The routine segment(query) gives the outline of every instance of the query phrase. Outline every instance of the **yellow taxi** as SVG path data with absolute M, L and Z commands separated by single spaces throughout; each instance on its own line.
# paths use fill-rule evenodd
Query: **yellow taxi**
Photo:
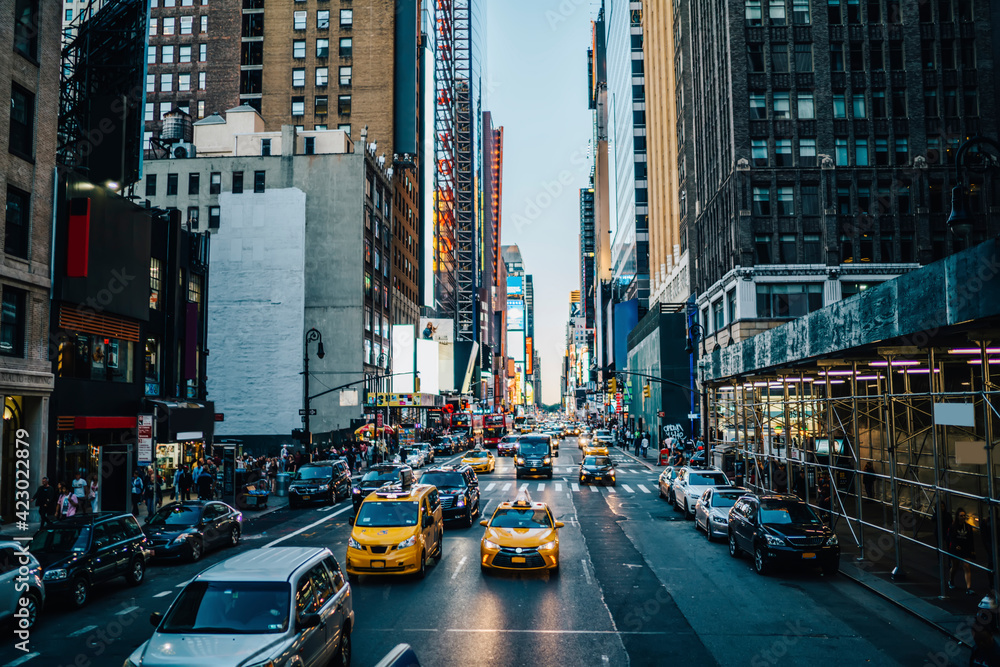
M 607 446 L 599 445 L 595 445 L 591 446 L 585 446 L 583 449 L 583 453 L 584 457 L 589 456 L 609 456 L 609 452 Z
M 428 558 L 442 558 L 444 524 L 441 503 L 437 488 L 430 485 L 416 484 L 406 488 L 399 486 L 385 486 L 370 494 L 362 503 L 356 516 L 352 521 L 353 529 L 348 541 L 346 567 L 349 576 L 353 579 L 362 574 L 416 574 L 421 577 L 425 575 Z
M 514 502 L 502 502 L 496 509 L 491 518 L 480 522 L 486 529 L 481 542 L 481 569 L 487 573 L 490 569 L 507 570 L 548 570 L 553 574 L 557 574 L 559 565 L 559 547 L 558 530 L 565 524 L 554 520 L 546 503 L 533 502 L 524 488 Z
M 471 466 L 476 473 L 491 473 L 495 471 L 496 464 L 496 460 L 492 452 L 484 449 L 475 449 L 467 452 L 461 459 L 461 463 Z

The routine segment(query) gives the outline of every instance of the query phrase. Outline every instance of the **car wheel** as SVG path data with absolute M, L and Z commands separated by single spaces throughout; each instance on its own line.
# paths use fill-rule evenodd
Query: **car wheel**
M 754 548 L 754 569 L 757 574 L 761 575 L 765 575 L 769 568 L 769 564 L 767 560 L 766 554 L 762 546 L 759 545 Z
M 125 577 L 128 584 L 132 586 L 138 586 L 144 581 L 145 571 L 145 561 L 140 557 L 136 557 L 131 563 Z
M 89 586 L 87 582 L 84 578 L 80 577 L 75 580 L 70 592 L 70 601 L 73 607 L 80 608 L 86 604 L 89 594 Z
M 714 540 L 712 529 L 712 525 L 710 520 L 706 520 L 706 525 L 705 529 L 706 537 L 709 542 L 713 542 Z
M 672 504 L 675 511 L 675 512 L 679 512 L 681 511 L 680 507 L 677 502 L 676 498 L 675 496 L 672 500 Z
M 666 495 L 664 493 L 662 489 L 662 487 L 658 486 L 659 492 L 659 497 L 662 499 L 666 499 Z
M 822 570 L 824 574 L 829 576 L 836 575 L 839 571 L 839 559 L 833 559 L 823 563 Z
M 551 578 L 556 578 L 558 577 L 560 572 L 560 568 L 558 564 L 555 567 L 549 570 L 549 574 Z
M 425 551 L 421 556 L 420 568 L 417 574 L 419 579 L 424 579 L 426 576 L 426 563 L 427 559 Z
M 471 507 L 467 507 L 466 514 L 464 521 L 468 527 L 472 527 L 473 523 L 473 513 Z
M 37 621 L 41 601 L 37 593 L 33 591 L 29 591 L 22 596 L 27 603 L 22 607 L 27 616 L 22 619 L 26 622 L 28 630 L 33 627 Z
M 351 643 L 351 630 L 349 626 L 345 625 L 341 630 L 341 637 L 333 662 L 330 664 L 335 667 L 350 667 L 352 650 Z
M 230 546 L 234 547 L 238 545 L 241 537 L 240 531 L 237 526 L 233 526 L 230 530 L 230 541 L 229 539 Z
M 694 510 L 690 509 L 689 508 L 686 500 L 685 499 L 684 508 L 685 520 L 694 520 L 695 516 Z
M 553 479 L 553 472 L 550 471 L 547 476 L 548 479 Z
M 731 530 L 728 534 L 729 548 L 729 552 L 731 557 L 736 558 L 740 558 L 740 549 L 738 545 L 736 540 L 735 535 Z
M 189 558 L 190 562 L 196 562 L 201 559 L 203 552 L 203 546 L 200 540 L 194 539 L 189 541 Z

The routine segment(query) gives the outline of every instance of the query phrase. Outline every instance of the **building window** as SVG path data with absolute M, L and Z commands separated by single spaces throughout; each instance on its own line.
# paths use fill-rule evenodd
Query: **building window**
M 856 139 L 855 146 L 855 165 L 860 166 L 869 166 L 869 148 L 867 139 Z
M 153 257 L 150 261 L 150 291 L 149 308 L 152 310 L 160 310 L 160 294 L 162 287 L 162 263 L 160 259 Z
M 156 396 L 160 394 L 160 376 L 161 360 L 159 352 L 159 340 L 154 337 L 147 337 L 145 343 L 145 395 L 150 396 Z
M 166 196 L 176 196 L 178 193 L 178 174 L 167 174 L 167 181 Z
M 797 95 L 797 112 L 799 120 L 810 120 L 815 119 L 815 111 L 814 96 L 812 92 L 799 92 Z
M 243 193 L 243 171 L 234 171 L 232 174 L 232 193 L 237 194 Z
M 31 60 L 37 59 L 38 37 L 39 30 L 38 23 L 39 9 L 38 0 L 16 0 L 14 4 L 14 51 Z
M 724 306 L 724 299 L 720 298 L 720 299 L 712 303 L 712 324 L 713 326 L 712 331 L 719 331 L 725 327 Z
M 833 117 L 836 119 L 843 119 L 847 118 L 845 94 L 841 93 L 834 94 L 832 99 L 833 103 Z
M 339 56 L 348 58 L 352 56 L 352 38 L 341 38 L 339 41 Z
M 841 235 L 840 242 L 841 247 L 840 258 L 841 263 L 853 263 L 854 261 L 853 239 L 847 235 Z
M 875 138 L 875 164 L 879 166 L 886 166 L 889 164 L 888 141 L 886 138 Z
M 371 331 L 371 326 L 372 312 L 370 308 L 366 307 L 365 310 L 365 331 Z
M 759 166 L 764 167 L 768 166 L 768 158 L 767 141 L 763 139 L 755 139 L 751 141 L 752 145 L 752 162 L 754 166 Z
M 317 10 L 317 29 L 329 29 L 330 17 L 330 10 Z
M 774 118 L 779 120 L 791 118 L 790 105 L 790 95 L 788 91 L 777 91 L 773 93 L 773 106 Z
M 198 195 L 200 188 L 200 173 L 194 172 L 189 174 L 188 195 Z
M 796 245 L 796 236 L 793 234 L 784 234 L 779 237 L 779 243 L 778 247 L 779 253 L 779 263 L 786 264 L 794 264 L 798 263 Z
M 908 137 L 899 137 L 895 139 L 895 163 L 900 166 L 907 165 L 909 161 L 908 154 Z
M 795 71 L 801 73 L 808 73 L 813 71 L 813 52 L 811 43 L 798 43 L 794 45 L 795 61 Z
M 192 47 L 189 45 L 183 45 L 179 47 L 179 63 L 190 63 L 192 59 Z
M 315 137 L 310 136 L 304 138 L 304 155 L 311 155 L 315 154 Z
M 261 156 L 271 156 L 271 139 L 267 138 L 261 138 Z
M 254 193 L 263 193 L 265 190 L 265 171 L 254 171 Z
M 207 34 L 208 18 L 207 14 L 200 16 L 200 32 L 203 34 Z
M 305 30 L 307 21 L 307 11 L 295 11 L 293 14 L 293 30 Z
M 159 105 L 159 114 L 158 118 L 161 118 L 172 110 L 172 106 L 173 106 L 171 102 L 160 102 Z
M 5 226 L 4 253 L 28 260 L 29 245 L 30 215 L 30 197 L 28 193 L 8 185 L 5 214 Z
M 147 174 L 145 181 L 145 197 L 156 197 L 157 179 L 157 174 Z
M 827 0 L 828 6 L 828 22 L 831 24 L 838 24 L 842 23 L 841 0 Z
M 789 70 L 788 47 L 787 43 L 772 43 L 771 47 L 772 71 L 778 73 L 787 73 Z
M 349 66 L 339 67 L 339 84 L 346 87 L 352 85 L 352 68 Z
M 770 204 L 769 186 L 753 186 L 752 194 L 753 198 L 753 215 L 764 216 L 771 215 Z
M 161 74 L 160 79 L 160 92 L 172 92 L 173 88 L 173 74 Z
M 803 262 L 807 264 L 819 264 L 823 263 L 821 252 L 820 237 L 818 234 L 805 234 L 803 237 Z
M 731 324 L 736 321 L 736 290 L 733 288 L 726 292 L 727 317 L 727 321 Z
M 296 68 L 292 70 L 292 86 L 299 88 L 304 87 L 305 83 L 305 68 Z
M 885 92 L 884 90 L 876 90 L 872 92 L 872 116 L 875 118 L 886 118 L 887 114 L 887 110 Z
M 314 112 L 317 115 L 326 115 L 328 112 L 328 96 L 324 95 L 315 95 Z M 320 129 L 318 125 L 315 129 Z
M 338 113 L 343 116 L 346 115 L 350 115 L 351 111 L 351 95 L 339 95 L 338 98 Z
M 978 92 L 976 88 L 967 88 L 963 90 L 964 110 L 964 115 L 970 117 L 975 117 L 979 116 Z
M 180 35 L 189 35 L 193 34 L 193 16 L 181 16 L 180 19 Z
M 213 194 L 216 195 L 221 193 L 221 185 L 222 181 L 221 176 L 221 172 L 210 172 L 210 189 L 209 194 Z
M 819 283 L 788 283 L 762 284 L 758 283 L 756 287 L 757 299 L 757 316 L 761 318 L 771 318 L 800 317 L 823 307 L 823 286 Z
M 190 91 L 191 87 L 191 73 L 179 73 L 178 76 L 178 91 Z
M 929 117 L 934 117 L 939 116 L 939 110 L 937 98 L 937 92 L 936 88 L 929 88 L 924 90 L 924 114 Z
M 9 152 L 22 157 L 29 159 L 33 156 L 34 132 L 35 96 L 25 89 L 15 83 L 11 83 L 11 97 L 9 131 Z
M 157 60 L 156 59 L 157 46 L 148 46 L 147 49 L 147 64 L 156 64 Z
M 306 40 L 294 40 L 293 43 L 293 58 L 298 59 L 304 59 L 306 56 Z
M 219 229 L 220 225 L 221 214 L 221 210 L 219 206 L 210 206 L 209 209 L 209 229 Z
M 767 117 L 766 97 L 764 93 L 750 93 L 750 119 L 766 119 Z
M 791 139 L 775 139 L 776 166 L 792 166 L 793 162 L 792 153 L 792 144 Z
M 838 166 L 844 166 L 848 165 L 848 147 L 846 138 L 835 138 L 835 164 Z
M 761 0 L 745 0 L 745 17 L 746 25 L 751 26 L 758 26 L 762 25 L 762 11 Z
M 906 263 L 910 263 L 915 261 L 914 242 L 913 234 L 902 234 L 900 241 L 900 261 Z
M 343 28 L 348 28 L 352 27 L 353 23 L 353 10 L 349 9 L 340 9 L 340 26 Z
M 851 212 L 851 195 L 849 185 L 845 183 L 840 183 L 837 188 L 837 212 L 841 215 L 849 215 Z
M 207 72 L 198 72 L 198 90 L 206 90 L 207 86 Z
M 816 167 L 817 155 L 816 139 L 812 138 L 803 138 L 799 140 L 799 166 L 806 167 Z
M 322 87 L 328 85 L 329 71 L 327 67 L 317 67 L 315 70 L 315 85 Z
M 293 96 L 291 99 L 291 116 L 303 116 L 304 112 L 305 104 L 303 96 Z
M 207 62 L 207 44 L 199 44 L 199 62 Z
M 2 288 L 2 306 L 0 306 L 0 355 L 11 357 L 23 358 L 25 354 L 24 346 L 26 323 L 26 291 L 5 285 Z
M 777 191 L 778 214 L 781 215 L 789 216 L 794 214 L 794 203 L 793 186 L 780 186 Z
M 854 118 L 859 119 L 867 118 L 866 102 L 864 94 L 854 94 L 852 97 L 852 110 Z
M 337 129 L 343 131 L 347 134 L 348 137 L 350 137 L 351 129 L 351 125 L 349 124 L 338 124 L 338 125 Z
M 804 185 L 801 186 L 801 206 L 803 215 L 818 215 L 820 212 L 819 205 L 818 186 L 814 185 Z
M 329 39 L 316 39 L 316 56 L 319 58 L 327 58 L 329 54 Z
M 754 248 L 755 252 L 755 265 L 765 265 L 771 263 L 770 237 L 767 235 L 756 235 Z
M 786 13 L 785 0 L 769 0 L 769 14 L 770 24 L 774 26 L 782 26 L 786 25 Z
M 830 66 L 832 72 L 841 72 L 845 71 L 845 66 L 843 44 L 838 42 L 830 42 Z
M 765 71 L 764 60 L 763 45 L 761 44 L 751 43 L 747 45 L 748 63 L 748 68 L 751 73 L 762 73 Z
M 197 230 L 199 222 L 200 215 L 200 211 L 199 207 L 188 207 L 187 212 L 187 222 L 189 229 L 193 230 Z
M 870 66 L 873 71 L 885 71 L 884 43 L 881 41 L 872 40 L 870 44 Z
M 175 18 L 171 17 L 164 17 L 162 25 L 163 29 L 162 34 L 166 36 L 175 34 L 175 26 L 176 22 Z
M 158 33 L 158 18 L 151 18 L 149 24 L 149 36 L 156 36 Z

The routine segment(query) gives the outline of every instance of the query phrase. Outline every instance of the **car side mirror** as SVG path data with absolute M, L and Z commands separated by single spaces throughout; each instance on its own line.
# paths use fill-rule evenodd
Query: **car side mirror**
M 433 523 L 433 517 L 430 515 L 425 515 L 423 519 L 423 527 L 430 527 Z
M 554 525 L 556 529 L 564 527 L 565 524 L 564 523 L 560 521 L 556 521 Z
M 152 612 L 149 618 L 150 624 L 155 627 L 158 627 L 161 621 L 163 616 L 162 612 Z
M 480 521 L 480 525 L 483 526 L 488 526 L 489 521 L 484 519 Z
M 322 621 L 320 614 L 316 613 L 306 613 L 299 618 L 298 625 L 300 629 L 306 629 L 318 626 Z

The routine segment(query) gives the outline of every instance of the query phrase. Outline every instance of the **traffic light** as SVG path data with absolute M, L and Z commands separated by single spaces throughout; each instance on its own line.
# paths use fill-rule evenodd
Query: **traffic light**
M 609 381 L 609 392 L 613 394 L 617 394 L 617 381 L 616 377 L 612 377 Z
M 650 385 L 646 384 L 643 389 L 643 397 L 646 398 L 650 398 L 651 394 Z

